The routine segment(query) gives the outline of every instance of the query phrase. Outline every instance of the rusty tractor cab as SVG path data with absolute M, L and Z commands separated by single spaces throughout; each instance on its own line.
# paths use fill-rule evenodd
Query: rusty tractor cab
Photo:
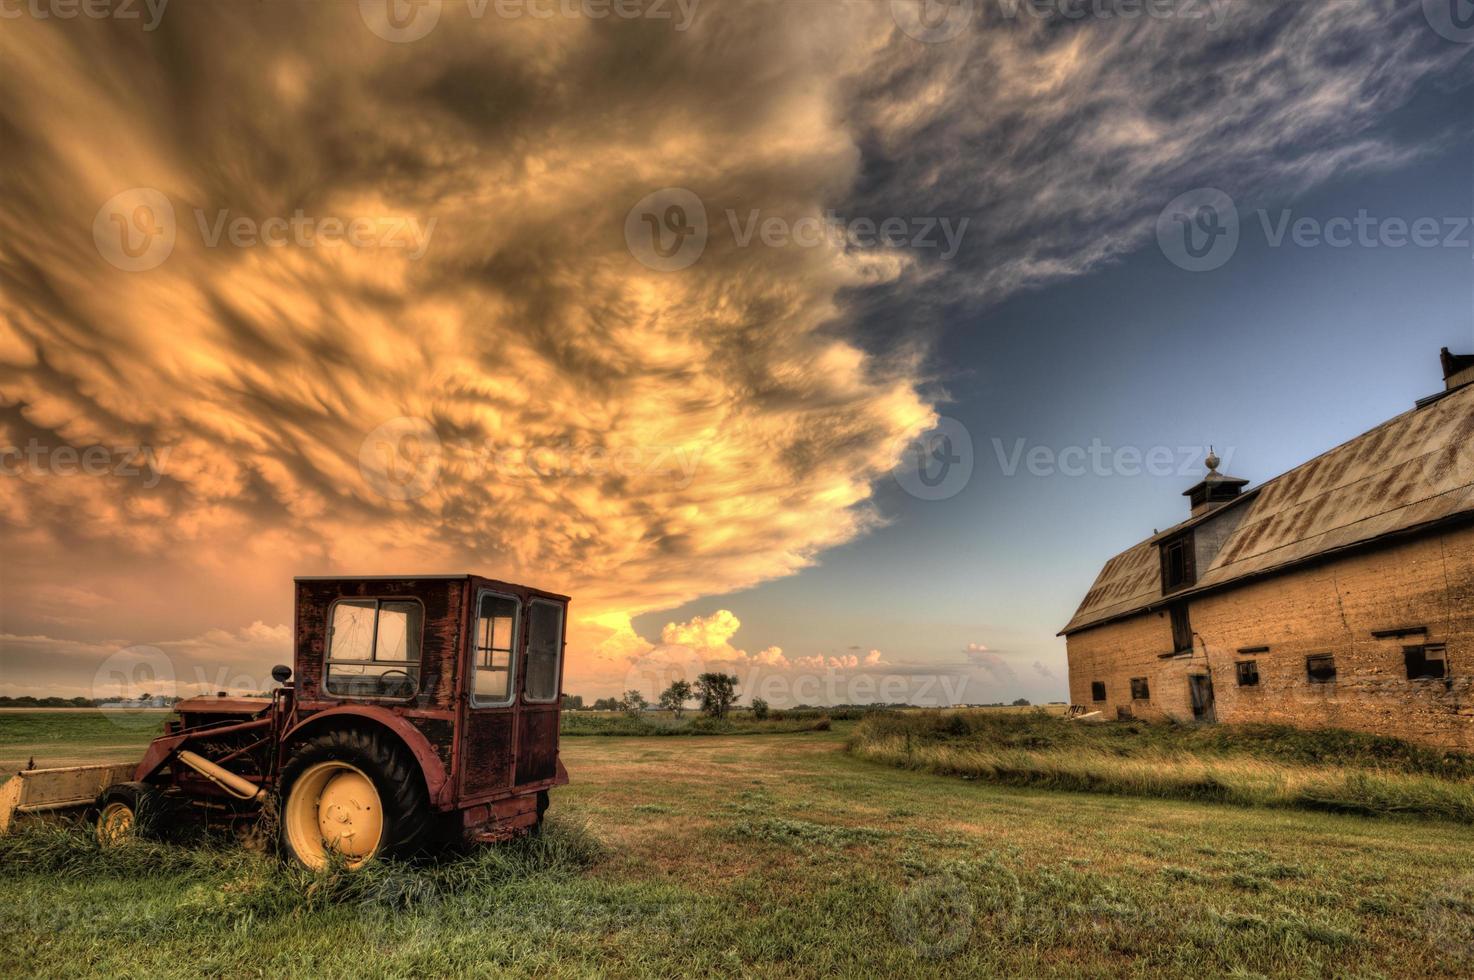
M 352 868 L 375 857 L 413 854 L 446 837 L 491 843 L 537 828 L 548 805 L 549 790 L 568 781 L 557 752 L 567 597 L 472 575 L 414 577 L 298 578 L 295 582 L 295 682 L 285 666 L 273 671 L 280 686 L 268 697 L 201 696 L 179 702 L 164 734 L 153 741 L 129 781 L 108 786 L 97 801 L 99 840 L 147 830 L 149 821 L 185 805 L 229 821 L 253 821 L 266 806 L 276 805 L 283 851 L 314 870 L 339 859 Z

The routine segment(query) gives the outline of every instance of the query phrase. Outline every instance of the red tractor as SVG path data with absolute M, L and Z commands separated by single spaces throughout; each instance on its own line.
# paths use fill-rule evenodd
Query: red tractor
M 300 578 L 295 581 L 295 681 L 285 665 L 272 671 L 279 686 L 270 697 L 201 696 L 183 700 L 126 781 L 107 785 L 96 799 L 99 840 L 149 830 L 149 822 L 188 806 L 213 821 L 256 822 L 265 810 L 275 807 L 283 850 L 308 868 L 321 869 L 336 859 L 353 868 L 376 857 L 408 856 L 445 840 L 498 841 L 538 827 L 553 787 L 568 782 L 557 749 L 568 597 L 472 575 L 415 577 Z M 30 774 L 38 788 L 50 772 L 59 786 L 73 770 L 38 770 Z M 30 799 L 29 810 L 58 809 L 66 800 Z M 27 810 L 25 787 L 14 792 L 16 810 Z

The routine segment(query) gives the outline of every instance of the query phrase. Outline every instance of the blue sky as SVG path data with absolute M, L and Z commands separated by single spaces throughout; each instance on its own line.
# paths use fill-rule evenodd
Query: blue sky
M 940 410 L 964 423 L 973 438 L 976 469 L 966 489 L 947 501 L 920 501 L 882 480 L 879 505 L 889 524 L 823 556 L 817 565 L 789 578 L 639 617 L 636 631 L 655 635 L 663 623 L 730 607 L 745 623 L 734 642 L 752 649 L 775 644 L 804 653 L 876 648 L 915 659 L 955 660 L 973 642 L 1004 654 L 1020 668 L 1016 685 L 974 680 L 968 699 L 1066 699 L 1064 641 L 1055 637 L 1109 556 L 1188 516 L 1183 492 L 1200 474 L 1082 476 L 1004 475 L 1019 439 L 1027 446 L 1169 447 L 1180 464 L 1179 447 L 1217 447 L 1233 474 L 1259 483 L 1371 428 L 1441 387 L 1438 349 L 1474 352 L 1474 253 L 1464 248 L 1270 247 L 1258 209 L 1277 227 L 1282 209 L 1324 221 L 1338 216 L 1453 217 L 1474 215 L 1474 112 L 1465 93 L 1437 93 L 1385 121 L 1414 139 L 1432 120 L 1468 119 L 1463 138 L 1432 148 L 1405 167 L 1328 183 L 1303 196 L 1237 200 L 1243 224 L 1241 244 L 1229 263 L 1214 272 L 1190 273 L 1173 266 L 1153 242 L 1092 273 L 1020 294 L 992 308 L 948 310 L 934 359 L 951 401 Z M 1053 680 L 1026 669 L 1036 657 L 1053 671 Z

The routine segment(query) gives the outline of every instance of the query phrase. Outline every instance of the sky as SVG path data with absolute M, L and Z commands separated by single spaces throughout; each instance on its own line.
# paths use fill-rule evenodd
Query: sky
M 1473 351 L 1474 41 L 1458 3 L 1050 2 L 578 2 L 97 5 L 84 14 L 52 0 L 0 4 L 0 694 L 112 697 L 140 679 L 192 691 L 265 689 L 272 663 L 291 662 L 292 576 L 473 571 L 573 595 L 565 692 L 595 698 L 720 668 L 772 703 L 1049 701 L 1066 698 L 1063 626 L 1108 557 L 1181 518 L 1210 444 L 1233 474 L 1259 483 L 1377 424 L 1439 388 L 1438 348 Z

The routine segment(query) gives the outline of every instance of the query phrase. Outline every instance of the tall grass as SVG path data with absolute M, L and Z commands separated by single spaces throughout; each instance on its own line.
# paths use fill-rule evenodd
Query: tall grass
M 0 839 L 0 867 L 8 877 L 49 876 L 73 880 L 125 881 L 179 877 L 222 896 L 231 919 L 291 916 L 348 905 L 358 912 L 387 911 L 450 902 L 460 896 L 483 895 L 497 887 L 525 880 L 576 876 L 606 857 L 606 848 L 584 824 L 549 817 L 542 833 L 495 846 L 479 847 L 467 855 L 416 864 L 380 861 L 351 872 L 339 866 L 316 873 L 241 846 L 227 836 L 204 837 L 187 844 L 136 839 L 114 847 L 100 847 L 89 827 L 62 823 L 39 823 Z
M 847 742 L 848 751 L 859 757 L 899 767 L 1004 784 L 1050 789 L 1381 815 L 1406 814 L 1474 823 L 1474 758 L 1379 736 L 1337 731 L 1307 731 L 1280 726 L 1204 726 L 1133 723 L 1083 724 L 1039 713 L 1016 715 L 958 712 L 877 715 L 860 723 Z

